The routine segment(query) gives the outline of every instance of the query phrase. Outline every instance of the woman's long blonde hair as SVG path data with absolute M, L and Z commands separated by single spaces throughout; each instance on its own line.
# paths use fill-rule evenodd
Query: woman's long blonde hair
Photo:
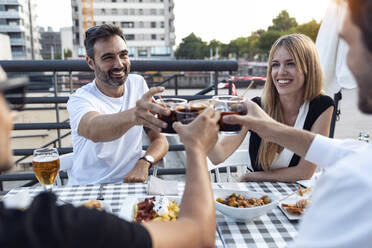
M 272 71 L 272 67 L 271 62 L 276 51 L 281 47 L 285 48 L 294 59 L 296 65 L 296 69 L 304 73 L 304 101 L 306 100 L 310 101 L 320 94 L 322 93 L 323 81 L 322 71 L 316 47 L 313 41 L 308 36 L 301 34 L 292 34 L 283 36 L 274 43 L 270 51 L 268 65 L 267 78 L 262 96 L 262 101 L 263 109 L 274 119 L 284 124 L 284 119 L 282 107 L 279 99 L 279 95 L 274 84 L 273 79 L 271 75 Z M 264 171 L 269 171 L 271 163 L 273 162 L 277 152 L 280 153 L 284 148 L 274 143 L 268 142 L 262 139 L 258 153 L 258 162 L 262 167 Z

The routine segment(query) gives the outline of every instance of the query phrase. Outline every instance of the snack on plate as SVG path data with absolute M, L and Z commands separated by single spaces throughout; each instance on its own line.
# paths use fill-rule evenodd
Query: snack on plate
M 298 201 L 297 200 L 296 204 L 288 204 L 282 203 L 281 205 L 288 213 L 292 214 L 299 215 L 303 214 L 306 207 L 310 205 L 310 203 L 311 203 L 309 199 L 302 199 Z
M 242 208 L 249 208 L 253 207 L 262 206 L 271 203 L 271 201 L 269 197 L 265 195 L 259 198 L 247 198 L 241 194 L 239 195 L 235 193 L 233 193 L 225 199 L 219 198 L 216 199 L 216 201 L 222 204 L 224 204 L 231 207 Z
M 151 221 L 174 221 L 177 219 L 179 212 L 179 206 L 177 202 L 173 201 L 169 201 L 167 197 L 161 196 L 157 197 L 153 197 L 145 198 L 144 200 L 138 203 L 134 207 L 134 220 L 132 220 L 136 222 Z
M 307 193 L 311 191 L 312 191 L 312 187 L 310 187 L 303 189 L 302 190 L 301 185 L 299 185 L 299 189 L 298 192 L 300 196 L 302 196 Z
M 102 205 L 100 201 L 96 200 L 91 200 L 86 202 L 82 205 L 88 208 L 102 210 Z

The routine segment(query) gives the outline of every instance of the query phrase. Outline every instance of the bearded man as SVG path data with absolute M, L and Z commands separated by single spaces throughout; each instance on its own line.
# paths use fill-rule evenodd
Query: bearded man
M 133 182 L 144 182 L 147 177 L 149 168 L 163 157 L 168 150 L 168 144 L 166 138 L 159 133 L 159 129 L 168 125 L 155 117 L 154 114 L 170 115 L 169 111 L 153 102 L 153 96 L 163 91 L 163 87 L 156 87 L 149 90 L 143 77 L 135 74 L 130 74 L 130 63 L 127 46 L 122 30 L 114 25 L 105 24 L 93 27 L 86 31 L 86 38 L 84 42 L 86 50 L 86 61 L 95 74 L 95 79 L 90 83 L 82 87 L 70 96 L 67 107 L 69 113 L 72 136 L 72 143 L 74 152 L 73 165 L 68 171 L 69 179 L 69 185 L 75 185 L 105 183 Z M 147 126 L 145 130 L 151 142 L 146 154 L 142 156 L 142 128 Z

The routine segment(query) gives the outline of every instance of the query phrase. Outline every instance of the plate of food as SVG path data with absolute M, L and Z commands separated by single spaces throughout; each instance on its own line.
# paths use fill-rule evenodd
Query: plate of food
M 150 196 L 146 197 L 142 197 L 138 198 L 134 197 L 127 197 L 122 204 L 121 209 L 118 216 L 128 221 L 138 222 L 157 221 L 175 221 L 178 217 L 179 212 L 180 208 L 181 198 L 179 197 L 163 196 Z
M 235 190 L 231 189 L 215 189 L 214 194 L 216 209 L 225 215 L 231 218 L 242 221 L 249 221 L 259 216 L 264 215 L 270 211 L 277 206 L 278 202 L 278 197 L 272 194 L 268 194 L 264 192 L 244 191 Z
M 297 220 L 301 219 L 302 215 L 305 213 L 306 209 L 311 203 L 312 188 L 311 187 L 303 189 L 302 189 L 300 185 L 299 186 L 299 190 L 295 192 L 288 197 L 286 197 L 283 199 L 279 201 L 279 207 L 289 220 Z

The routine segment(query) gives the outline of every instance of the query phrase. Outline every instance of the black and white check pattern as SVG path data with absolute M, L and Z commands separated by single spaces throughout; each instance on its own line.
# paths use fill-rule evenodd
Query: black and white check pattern
M 273 211 L 250 222 L 238 222 L 223 215 L 217 211 L 217 226 L 219 233 L 216 233 L 216 247 L 282 247 L 286 246 L 287 242 L 292 240 L 297 233 L 296 224 L 288 221 L 279 208 L 275 208 Z M 147 197 L 147 184 L 135 183 L 137 184 L 108 184 L 104 186 L 103 193 L 104 201 L 110 205 L 114 214 L 118 214 L 122 206 L 122 202 L 127 196 L 142 197 Z M 99 190 L 99 185 L 85 185 L 87 186 L 54 187 L 53 192 L 58 195 L 59 199 L 76 204 L 97 198 Z M 275 183 L 263 182 L 265 183 L 242 183 L 228 184 L 228 188 L 232 187 L 241 190 L 263 191 L 281 196 L 284 196 L 291 193 L 297 189 L 297 184 Z M 30 187 L 29 192 L 33 197 L 42 191 L 43 187 Z M 184 188 L 184 183 L 179 182 L 178 187 L 179 196 L 182 196 Z M 8 195 L 15 194 L 25 188 L 18 188 L 10 191 Z M 220 184 L 223 188 L 225 183 Z

